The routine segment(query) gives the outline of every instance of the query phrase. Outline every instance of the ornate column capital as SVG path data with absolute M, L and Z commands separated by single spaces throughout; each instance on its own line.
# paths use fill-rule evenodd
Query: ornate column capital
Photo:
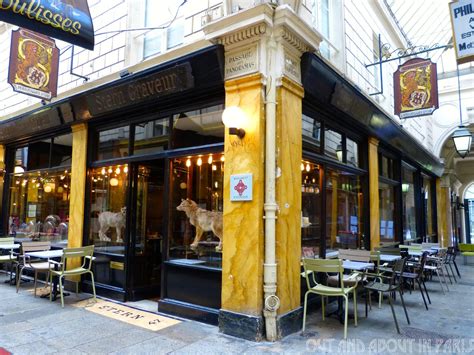
M 291 7 L 287 5 L 275 7 L 266 3 L 226 17 L 210 23 L 203 28 L 207 40 L 218 44 L 222 44 L 225 48 L 225 80 L 260 72 L 266 77 L 272 73 L 280 83 L 283 76 L 288 77 L 301 84 L 300 56 L 305 52 L 317 50 L 322 39 L 320 35 L 297 15 Z M 272 46 L 276 49 L 275 57 L 272 61 L 269 53 Z

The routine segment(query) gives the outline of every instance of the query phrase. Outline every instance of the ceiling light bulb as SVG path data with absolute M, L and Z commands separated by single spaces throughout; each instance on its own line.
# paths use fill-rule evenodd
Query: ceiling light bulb
M 121 172 L 121 171 L 120 167 L 117 167 L 115 171 L 115 172 L 118 176 Z
M 128 174 L 128 166 L 125 166 L 124 169 L 124 173 L 127 174 Z
M 220 159 L 223 163 L 225 161 L 225 157 L 223 156 L 222 155 Z
M 202 164 L 202 160 L 200 156 L 197 161 L 197 166 L 201 166 Z
M 208 164 L 212 164 L 213 160 L 213 158 L 211 154 L 208 158 Z
M 102 168 L 101 173 L 103 175 L 107 174 L 106 173 L 106 172 L 105 168 Z
M 310 170 L 310 165 L 308 162 L 306 165 L 306 171 L 309 172 Z
M 113 170 L 110 166 L 107 171 L 108 171 L 109 175 L 110 174 L 114 171 Z
M 191 165 L 191 160 L 188 158 L 186 161 L 186 167 L 188 167 L 188 169 Z

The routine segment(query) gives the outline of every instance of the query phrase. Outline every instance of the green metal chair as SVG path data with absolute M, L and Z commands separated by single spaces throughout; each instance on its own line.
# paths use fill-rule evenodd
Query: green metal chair
M 343 271 L 344 271 L 342 260 L 338 259 L 314 259 L 304 258 L 303 261 L 304 272 L 308 290 L 305 294 L 304 302 L 303 325 L 302 330 L 305 330 L 308 294 L 319 294 L 322 298 L 322 318 L 325 319 L 325 312 L 324 297 L 343 297 L 345 301 L 344 339 L 347 338 L 348 309 L 348 297 L 350 293 L 353 293 L 354 301 L 354 322 L 357 327 L 357 296 L 356 292 L 357 282 L 352 287 L 344 287 Z M 340 287 L 334 287 L 328 286 L 318 283 L 316 275 L 318 273 L 336 273 L 339 275 Z
M 10 284 L 12 281 L 12 274 L 13 276 L 12 270 L 12 266 L 14 262 L 16 262 L 17 258 L 15 252 L 14 254 L 13 249 L 11 249 L 8 254 L 4 254 L 0 253 L 0 265 L 3 264 L 9 264 L 10 266 Z M 12 237 L 3 237 L 5 238 L 0 238 L 0 244 L 7 245 L 14 244 L 14 238 Z
M 50 262 L 55 269 L 50 268 L 50 285 L 53 281 L 53 276 L 58 277 L 62 308 L 64 306 L 64 302 L 62 278 L 66 276 L 76 276 L 86 274 L 90 274 L 92 284 L 94 301 L 96 301 L 96 295 L 94 279 L 94 275 L 91 269 L 93 259 L 94 245 L 75 248 L 65 248 L 60 262 L 50 260 Z M 76 259 L 78 258 L 82 258 L 82 262 L 81 266 L 67 270 L 67 259 Z M 78 285 L 76 282 L 76 294 L 77 292 Z M 50 301 L 52 298 L 52 291 L 50 294 Z

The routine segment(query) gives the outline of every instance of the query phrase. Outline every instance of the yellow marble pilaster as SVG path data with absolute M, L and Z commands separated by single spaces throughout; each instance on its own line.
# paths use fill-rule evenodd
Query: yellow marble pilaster
M 68 247 L 78 247 L 82 246 L 83 234 L 84 209 L 85 203 L 86 169 L 87 145 L 87 123 L 83 123 L 72 126 L 72 133 L 73 137 L 72 148 L 71 184 L 70 199 L 70 211 L 69 222 L 68 243 Z M 72 260 L 78 262 L 76 263 L 68 263 L 68 268 L 72 268 L 78 266 L 77 264 L 80 260 Z
M 370 219 L 370 248 L 373 250 L 380 245 L 380 218 L 379 195 L 379 178 L 378 155 L 378 145 L 379 141 L 373 137 L 369 137 L 368 144 L 369 175 L 369 197 Z
M 5 147 L 4 145 L 0 145 L 0 172 L 3 173 L 5 169 Z
M 246 113 L 248 120 L 245 137 L 241 139 L 236 136 L 230 136 L 226 130 L 225 138 L 224 205 L 223 223 L 224 227 L 223 240 L 222 288 L 221 305 L 223 310 L 231 311 L 256 316 L 261 316 L 263 307 L 263 270 L 264 248 L 264 223 L 263 216 L 264 194 L 264 155 L 265 133 L 263 91 L 262 78 L 260 74 L 256 74 L 225 82 L 226 98 L 226 106 L 238 106 Z M 230 175 L 248 173 L 253 174 L 253 201 L 237 202 L 230 201 Z
M 448 247 L 450 238 L 449 235 L 449 231 L 447 218 L 451 217 L 450 211 L 448 211 L 449 201 L 449 188 L 441 185 L 441 179 L 437 177 L 436 182 L 436 194 L 437 208 L 438 230 L 438 241 L 442 247 Z
M 277 295 L 281 302 L 278 313 L 283 314 L 300 307 L 300 285 L 301 279 L 300 275 L 301 245 L 301 178 L 302 138 L 302 99 L 304 94 L 303 87 L 291 80 L 283 77 L 281 86 L 277 87 L 277 110 L 276 114 L 277 128 L 276 146 L 277 150 L 277 167 L 280 174 L 277 173 L 276 186 L 276 200 L 279 207 L 276 223 L 276 249 L 277 271 Z

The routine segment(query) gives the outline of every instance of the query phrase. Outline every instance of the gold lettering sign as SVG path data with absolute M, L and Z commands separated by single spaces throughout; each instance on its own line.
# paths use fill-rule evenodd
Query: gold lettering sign
M 56 38 L 81 46 L 88 49 L 93 49 L 94 45 L 94 38 L 92 21 L 86 0 L 0 0 L 0 21 L 4 21 L 16 25 Z
M 47 100 L 49 100 L 57 95 L 57 82 L 59 59 L 59 51 L 52 39 L 24 29 L 20 29 L 12 32 L 9 72 L 8 81 L 12 86 L 15 91 Z
M 124 268 L 124 263 L 114 261 L 110 261 L 110 267 L 111 269 L 122 270 L 123 272 Z
M 87 97 L 89 109 L 92 115 L 96 115 L 139 103 L 152 99 L 186 90 L 194 87 L 194 79 L 191 73 L 191 67 L 189 63 L 185 63 L 153 74 L 141 79 L 138 79 L 126 84 L 122 84 L 109 89 L 102 90 Z

